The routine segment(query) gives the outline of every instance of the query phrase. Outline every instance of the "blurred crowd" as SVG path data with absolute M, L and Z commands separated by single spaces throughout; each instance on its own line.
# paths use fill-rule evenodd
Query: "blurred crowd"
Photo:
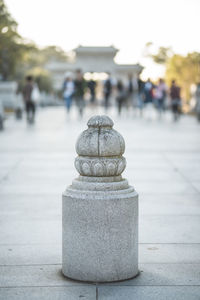
M 144 111 L 149 107 L 153 107 L 157 112 L 159 117 L 162 117 L 166 110 L 171 110 L 172 116 L 174 121 L 177 121 L 180 117 L 182 110 L 181 87 L 177 83 L 173 79 L 169 87 L 161 77 L 156 83 L 148 79 L 147 81 L 143 81 L 140 77 L 136 78 L 129 75 L 128 78 L 118 79 L 114 78 L 108 72 L 106 80 L 100 81 L 95 81 L 92 77 L 88 80 L 85 79 L 81 70 L 77 70 L 74 74 L 67 71 L 62 88 L 62 94 L 68 115 L 70 114 L 72 105 L 77 107 L 79 116 L 82 117 L 87 106 L 95 110 L 96 106 L 103 106 L 106 114 L 111 107 L 115 106 L 119 115 L 124 111 L 135 110 L 142 116 Z M 34 122 L 36 109 L 40 96 L 39 90 L 32 76 L 27 76 L 22 92 L 27 116 L 27 120 L 30 124 Z M 195 92 L 196 105 L 195 107 L 197 118 L 200 122 L 200 84 L 197 84 Z M 21 110 L 16 110 L 17 117 L 20 118 Z
M 119 116 L 123 109 L 138 108 L 142 116 L 143 111 L 149 104 L 153 105 L 160 115 L 170 106 L 175 122 L 180 117 L 181 111 L 181 88 L 177 85 L 175 80 L 173 80 L 170 87 L 167 86 L 163 79 L 159 79 L 156 85 L 149 79 L 143 82 L 139 77 L 134 79 L 131 75 L 125 80 L 112 78 L 109 73 L 107 79 L 103 81 L 102 94 L 103 103 L 106 112 L 111 105 L 114 97 Z M 90 96 L 90 104 L 94 105 L 97 104 L 96 90 L 97 82 L 92 79 L 87 81 L 85 80 L 81 71 L 77 70 L 76 75 L 68 72 L 64 81 L 63 88 L 63 96 L 66 106 L 67 112 L 70 113 L 71 106 L 74 101 L 78 109 L 81 117 L 83 115 L 83 111 L 86 105 L 85 95 L 89 90 Z

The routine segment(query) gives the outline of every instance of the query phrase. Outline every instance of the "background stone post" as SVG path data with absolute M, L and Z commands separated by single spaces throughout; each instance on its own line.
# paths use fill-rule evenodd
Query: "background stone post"
M 88 122 L 88 129 L 83 132 L 79 137 L 76 144 L 76 149 L 78 156 L 75 160 L 75 166 L 80 175 L 77 179 L 73 180 L 72 185 L 67 188 L 63 195 L 63 242 L 62 265 L 62 271 L 64 275 L 70 278 L 84 281 L 101 282 L 105 282 L 123 280 L 131 278 L 138 274 L 138 195 L 133 187 L 129 186 L 127 180 L 122 178 L 120 174 L 124 171 L 126 164 L 126 160 L 122 155 L 125 149 L 124 139 L 118 132 L 113 129 L 113 122 L 108 116 L 94 116 Z

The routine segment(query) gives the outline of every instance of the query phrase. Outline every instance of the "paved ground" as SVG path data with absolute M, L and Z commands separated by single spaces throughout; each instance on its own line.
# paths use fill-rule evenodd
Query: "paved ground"
M 189 300 L 200 299 L 200 137 L 199 133 L 200 127 L 192 117 L 183 117 L 179 123 L 172 123 L 169 115 L 160 121 L 154 115 L 149 118 L 147 114 L 143 119 L 131 115 L 118 118 L 112 113 L 116 129 L 122 133 L 126 142 L 126 156 L 128 164 L 124 175 L 140 194 L 140 211 L 139 258 L 141 274 L 136 279 L 114 284 L 85 284 L 67 280 L 61 276 L 61 193 L 77 174 L 73 165 L 75 155 L 74 146 L 77 136 L 86 126 L 86 122 L 90 113 L 81 121 L 77 121 L 74 115 L 71 120 L 66 119 L 65 111 L 61 107 L 44 109 L 39 111 L 37 121 L 34 126 L 27 126 L 25 120 L 18 122 L 11 118 L 6 122 L 4 131 L 0 133 L 0 300 L 13 299 L 17 300 L 26 299 L 59 299 L 118 300 L 185 299 Z

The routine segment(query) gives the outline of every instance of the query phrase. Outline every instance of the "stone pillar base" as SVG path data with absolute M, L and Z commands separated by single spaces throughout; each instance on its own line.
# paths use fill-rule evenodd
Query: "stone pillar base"
M 109 183 L 101 182 L 98 191 L 91 191 L 93 182 L 87 183 L 80 180 L 74 180 L 73 185 L 66 190 L 63 195 L 63 252 L 62 271 L 65 276 L 77 280 L 95 282 L 101 282 L 118 281 L 128 279 L 135 277 L 138 273 L 138 196 L 132 187 L 128 186 L 128 182 L 124 179 L 118 182 L 111 182 Z M 117 188 L 117 185 L 120 190 L 112 190 Z M 82 190 L 81 186 L 88 190 Z

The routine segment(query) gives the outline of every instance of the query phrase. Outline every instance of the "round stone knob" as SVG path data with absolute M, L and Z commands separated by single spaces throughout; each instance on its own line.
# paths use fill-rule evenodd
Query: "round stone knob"
M 89 119 L 88 124 L 87 122 L 88 127 L 113 127 L 114 123 L 113 122 L 108 116 L 103 115 L 101 116 L 94 116 Z
M 112 120 L 107 116 L 95 116 L 90 118 L 87 124 L 89 128 L 83 132 L 79 137 L 76 144 L 76 149 L 78 156 L 75 161 L 75 166 L 77 170 L 81 175 L 86 176 L 104 177 L 105 176 L 115 176 L 119 175 L 124 171 L 126 164 L 125 158 L 121 155 L 125 152 L 125 143 L 123 138 L 116 130 L 112 129 L 114 124 Z

